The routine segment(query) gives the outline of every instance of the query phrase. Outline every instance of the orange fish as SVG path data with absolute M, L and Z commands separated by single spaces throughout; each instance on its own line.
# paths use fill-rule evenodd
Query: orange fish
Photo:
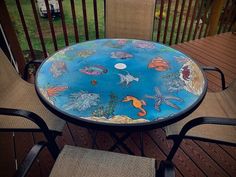
M 57 95 L 57 93 L 65 90 L 68 89 L 68 86 L 59 86 L 55 87 L 51 87 L 46 89 L 47 93 L 49 97 L 53 97 L 53 96 Z
M 149 63 L 148 68 L 154 68 L 158 71 L 166 71 L 169 67 L 169 65 L 167 61 L 166 61 L 162 58 L 160 57 L 156 57 L 158 58 L 151 59 L 153 60 Z

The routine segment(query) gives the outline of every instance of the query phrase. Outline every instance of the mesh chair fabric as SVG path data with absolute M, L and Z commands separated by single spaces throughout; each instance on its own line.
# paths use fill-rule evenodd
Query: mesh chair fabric
M 236 79 L 227 89 L 221 92 L 215 92 L 217 93 L 209 92 L 208 92 L 205 98 L 199 107 L 192 114 L 178 122 L 174 124 L 170 125 L 166 127 L 165 128 L 167 136 L 171 136 L 179 134 L 183 126 L 189 121 L 195 118 L 200 117 L 219 117 L 232 118 L 236 118 Z M 215 140 L 232 143 L 236 143 L 236 127 L 234 126 L 211 125 L 201 125 L 191 129 L 187 134 L 187 136 L 189 136 L 209 139 L 211 140 Z
M 109 38 L 128 38 L 137 39 L 152 40 L 152 36 L 154 19 L 155 4 L 155 0 L 106 0 L 105 19 L 105 27 L 106 37 Z
M 58 157 L 53 168 L 51 172 L 50 177 L 76 177 L 120 177 L 155 177 L 155 159 L 143 157 L 135 156 L 128 155 L 105 151 L 98 150 L 94 150 L 71 146 L 66 145 Z
M 22 109 L 33 112 L 40 116 L 45 121 L 49 128 L 51 130 L 59 132 L 63 132 L 62 131 L 66 122 L 64 121 L 49 111 L 39 100 L 35 90 L 34 85 L 24 81 L 17 73 L 14 68 L 9 61 L 2 51 L 0 49 L 0 83 L 1 81 L 0 88 L 0 107 L 18 109 Z M 0 115 L 0 129 L 38 129 L 38 126 L 26 119 L 18 118 L 20 117 Z

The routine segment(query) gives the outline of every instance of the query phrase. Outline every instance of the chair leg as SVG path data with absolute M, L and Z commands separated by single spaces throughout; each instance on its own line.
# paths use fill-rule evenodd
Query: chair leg
M 156 176 L 161 177 L 175 177 L 174 165 L 173 164 L 171 161 L 165 160 L 166 161 L 162 161 L 161 160 L 160 165 L 157 171 Z
M 178 136 L 173 139 L 174 143 L 174 144 L 171 149 L 167 157 L 168 162 L 169 161 L 173 161 L 172 160 L 180 145 L 183 139 L 182 137 L 181 139 L 180 135 L 178 138 Z
M 109 151 L 113 151 L 117 146 L 118 148 L 118 144 L 119 145 L 127 151 L 130 155 L 134 155 L 134 154 L 128 147 L 124 142 L 130 135 L 132 133 L 128 132 L 126 133 L 121 137 L 119 137 L 115 134 L 117 133 L 111 132 L 109 132 L 110 136 L 116 140 L 116 142 L 110 149 L 109 147 Z
M 29 152 L 19 167 L 19 168 L 14 176 L 17 177 L 24 177 L 28 174 L 29 170 L 31 167 L 33 163 L 38 156 L 41 151 L 47 144 L 44 142 L 39 142 L 39 143 L 34 145 Z
M 96 143 L 97 134 L 97 130 L 87 129 L 92 139 L 92 149 L 97 148 L 98 148 L 97 141 Z
M 52 155 L 55 160 L 56 160 L 56 159 L 58 156 L 60 152 L 60 150 L 57 144 L 56 143 L 55 138 L 56 140 L 56 136 L 53 136 L 53 132 L 46 132 L 48 133 L 44 133 L 48 143 L 48 149 Z
M 143 137 L 143 132 L 140 132 L 140 146 L 141 156 L 145 156 L 144 150 Z

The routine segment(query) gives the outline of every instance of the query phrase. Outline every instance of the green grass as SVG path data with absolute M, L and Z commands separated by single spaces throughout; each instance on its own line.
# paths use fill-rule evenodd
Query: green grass
M 34 49 L 38 50 L 42 50 L 41 45 L 39 38 L 38 33 L 33 14 L 31 4 L 29 0 L 20 0 L 21 4 L 32 44 Z M 6 1 L 11 18 L 17 33 L 17 34 L 22 50 L 27 50 L 29 49 L 24 32 L 16 6 L 15 0 L 8 0 Z M 68 36 L 70 45 L 75 43 L 75 39 L 73 23 L 73 17 L 72 19 L 70 0 L 62 0 Z M 51 54 L 55 52 L 54 48 L 50 29 L 48 19 L 39 17 L 44 39 L 48 53 Z M 87 16 L 89 35 L 89 39 L 95 39 L 95 28 L 94 19 L 93 4 L 93 0 L 86 0 L 86 4 Z M 84 41 L 85 39 L 83 19 L 82 6 L 82 0 L 77 1 L 75 3 L 78 31 L 79 29 L 79 37 L 80 41 Z M 58 47 L 59 49 L 65 47 L 64 37 L 61 22 L 61 18 L 59 17 L 53 21 Z M 100 38 L 104 38 L 104 0 L 97 0 L 97 7 L 99 27 L 99 32 Z M 170 44 L 170 35 L 172 27 L 174 12 L 175 5 L 175 1 L 172 1 L 171 7 L 168 27 L 167 32 L 166 44 Z M 178 42 L 181 42 L 186 15 L 189 4 L 189 0 L 186 0 Z M 175 42 L 177 29 L 179 20 L 180 12 L 181 5 L 182 1 L 178 1 L 180 2 L 178 8 L 177 15 L 173 37 L 172 44 L 176 43 Z M 161 33 L 160 38 L 160 42 L 163 42 L 163 40 L 166 18 L 164 18 L 162 22 Z M 157 33 L 158 21 L 156 18 L 154 27 L 153 40 L 156 41 Z M 189 17 L 187 28 L 184 41 L 188 40 L 187 39 L 188 31 L 191 19 L 191 17 Z M 164 11 L 167 15 L 167 3 L 165 3 L 164 7 Z M 192 2 L 190 14 L 192 13 L 195 1 Z M 158 4 L 156 9 L 159 10 L 160 9 L 160 5 Z M 196 28 L 194 24 L 193 29 Z
M 39 38 L 36 24 L 34 18 L 32 9 L 31 4 L 29 0 L 20 0 L 21 4 L 27 26 L 32 44 L 34 49 L 42 50 L 41 45 Z M 8 8 L 12 21 L 17 33 L 18 39 L 20 43 L 22 50 L 28 50 L 29 48 L 25 36 L 24 32 L 16 6 L 15 0 L 6 1 Z M 75 39 L 73 23 L 73 18 L 72 18 L 70 2 L 69 0 L 63 0 L 63 6 L 69 42 L 71 44 L 75 44 Z M 43 33 L 46 48 L 49 54 L 53 53 L 55 51 L 53 45 L 49 23 L 47 18 L 40 18 L 39 16 L 41 28 Z M 93 0 L 86 0 L 88 25 L 89 33 L 89 39 L 95 39 L 95 30 L 93 10 Z M 79 37 L 80 41 L 84 41 L 85 39 L 83 20 L 82 7 L 82 1 L 75 1 L 75 5 L 77 21 L 77 24 L 79 32 Z M 57 43 L 59 49 L 65 47 L 64 37 L 61 22 L 61 18 L 57 17 L 59 18 L 54 19 L 53 23 L 56 34 Z M 97 0 L 98 13 L 99 29 L 100 37 L 104 37 L 104 23 L 103 0 Z

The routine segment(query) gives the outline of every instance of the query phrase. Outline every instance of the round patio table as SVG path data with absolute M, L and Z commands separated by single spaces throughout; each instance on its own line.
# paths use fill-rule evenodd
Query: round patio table
M 67 47 L 57 52 L 46 60 L 40 67 L 37 72 L 36 79 L 36 90 L 43 103 L 52 111 L 67 121 L 90 128 L 112 131 L 120 131 L 145 130 L 164 126 L 180 120 L 196 109 L 203 99 L 206 93 L 207 83 L 203 72 L 196 62 L 186 55 L 172 48 L 158 43 L 140 40 L 124 39 L 101 39 L 92 41 L 84 42 Z

